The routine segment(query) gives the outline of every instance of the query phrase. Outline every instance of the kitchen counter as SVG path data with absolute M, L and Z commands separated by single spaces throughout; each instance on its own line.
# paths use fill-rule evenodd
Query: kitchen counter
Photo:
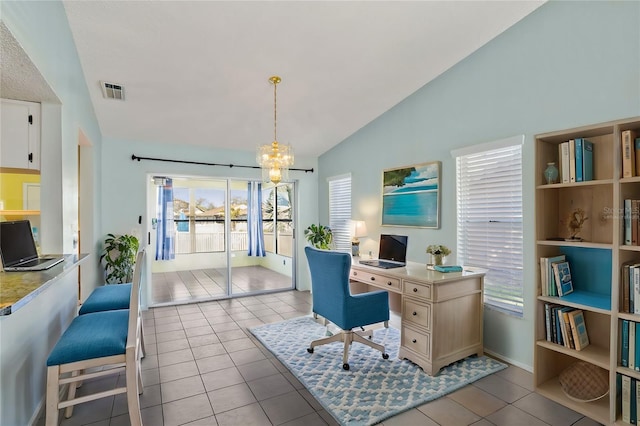
M 60 278 L 76 268 L 79 264 L 87 258 L 88 254 L 68 254 L 64 256 L 65 261 L 53 267 L 43 271 L 17 272 L 0 272 L 0 317 L 10 315 L 27 304 L 39 294 L 51 286 L 58 282 Z

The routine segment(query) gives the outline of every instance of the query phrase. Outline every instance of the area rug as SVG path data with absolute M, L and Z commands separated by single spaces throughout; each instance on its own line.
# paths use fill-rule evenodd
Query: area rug
M 388 360 L 383 359 L 380 352 L 359 343 L 352 344 L 349 358 L 350 370 L 342 370 L 343 343 L 337 342 L 316 347 L 313 354 L 309 354 L 306 349 L 311 341 L 326 335 L 328 329 L 309 317 L 300 317 L 281 322 L 254 327 L 249 330 L 290 370 L 333 417 L 343 425 L 371 425 L 459 389 L 474 381 L 506 368 L 505 364 L 484 356 L 478 357 L 472 356 L 443 368 L 436 377 L 431 377 L 410 361 L 397 359 L 401 332 L 394 328 L 374 330 L 373 340 L 383 345 L 390 356 Z

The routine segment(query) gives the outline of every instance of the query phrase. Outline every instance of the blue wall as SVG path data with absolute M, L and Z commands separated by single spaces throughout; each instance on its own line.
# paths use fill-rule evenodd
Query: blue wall
M 526 135 L 523 151 L 525 319 L 517 319 L 485 309 L 485 344 L 487 350 L 501 355 L 519 365 L 531 368 L 534 333 L 533 314 L 535 285 L 534 210 L 534 136 L 540 133 L 640 115 L 640 2 L 557 2 L 548 2 L 508 30 L 337 146 L 319 158 L 319 192 L 320 220 L 328 223 L 328 190 L 324 183 L 328 177 L 352 172 L 352 217 L 365 221 L 370 237 L 361 243 L 361 252 L 377 251 L 377 235 L 382 232 L 395 232 L 409 235 L 409 261 L 426 262 L 425 248 L 428 244 L 441 243 L 453 248 L 455 260 L 456 234 L 455 164 L 450 150 L 521 134 Z M 443 171 L 441 229 L 435 230 L 380 226 L 381 179 L 383 169 L 437 160 L 442 161 Z M 356 163 L 351 158 L 365 158 Z

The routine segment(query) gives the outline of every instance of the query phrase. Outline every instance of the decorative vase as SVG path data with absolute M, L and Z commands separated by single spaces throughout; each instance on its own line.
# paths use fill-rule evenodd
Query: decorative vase
M 432 257 L 434 266 L 441 265 L 443 264 L 443 257 L 445 257 L 441 254 L 433 254 Z
M 544 176 L 546 180 L 547 184 L 551 184 L 556 183 L 558 178 L 559 172 L 555 164 L 555 162 L 549 162 L 548 164 L 547 162 L 547 167 L 544 172 Z

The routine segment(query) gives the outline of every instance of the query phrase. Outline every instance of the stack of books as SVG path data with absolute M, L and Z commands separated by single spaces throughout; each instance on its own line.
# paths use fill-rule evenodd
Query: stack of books
M 622 162 L 623 178 L 637 176 L 640 171 L 640 139 L 634 130 L 625 130 L 621 132 L 622 154 Z
M 618 411 L 622 413 L 622 422 L 628 424 L 637 424 L 637 408 L 639 404 L 640 394 L 640 380 L 621 374 L 617 374 L 617 383 L 619 399 Z
M 561 297 L 572 292 L 573 292 L 573 285 L 569 263 L 566 260 L 565 254 L 556 256 L 540 258 L 541 294 L 543 296 Z
M 565 347 L 579 351 L 589 345 L 589 340 L 583 311 L 578 309 L 550 303 L 545 303 L 545 314 L 546 340 L 550 342 L 565 346 Z
M 584 138 L 575 138 L 559 144 L 559 165 L 560 163 L 559 174 L 561 183 L 568 183 L 589 181 L 594 179 L 593 170 L 593 152 L 594 146 L 592 142 Z

